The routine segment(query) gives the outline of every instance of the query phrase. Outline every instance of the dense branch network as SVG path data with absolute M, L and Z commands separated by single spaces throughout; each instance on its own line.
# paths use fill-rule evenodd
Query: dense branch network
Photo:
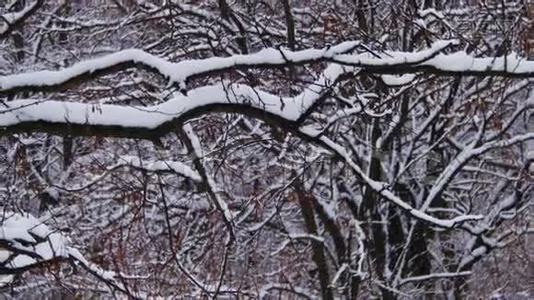
M 193 77 L 204 76 L 220 71 L 244 68 L 266 68 L 325 61 L 331 63 L 316 82 L 305 88 L 304 92 L 294 97 L 281 97 L 247 85 L 226 83 L 201 87 L 176 93 L 172 99 L 157 105 L 145 107 L 134 107 L 114 105 L 102 105 L 43 100 L 17 100 L 5 102 L 0 117 L 0 121 L 4 134 L 29 131 L 38 131 L 64 134 L 114 136 L 133 138 L 156 139 L 174 130 L 191 118 L 213 112 L 233 112 L 272 121 L 302 137 L 314 140 L 317 135 L 301 126 L 304 121 L 300 117 L 323 98 L 341 77 L 358 72 L 367 73 L 392 74 L 404 73 L 449 74 L 460 76 L 476 75 L 481 76 L 534 77 L 534 62 L 524 60 L 513 55 L 494 58 L 475 58 L 464 53 L 442 54 L 441 52 L 457 43 L 453 41 L 435 42 L 431 48 L 414 53 L 392 52 L 384 53 L 384 58 L 377 58 L 370 54 L 347 54 L 360 46 L 359 42 L 347 42 L 322 50 L 304 50 L 295 52 L 284 50 L 266 49 L 255 54 L 172 63 L 138 50 L 128 50 L 100 58 L 83 62 L 59 71 L 44 71 L 0 77 L 0 84 L 3 93 L 22 91 L 39 91 L 60 88 L 73 82 L 87 80 L 98 74 L 137 64 L 155 71 L 172 82 L 182 86 Z M 479 216 L 462 216 L 449 221 L 437 219 L 426 214 L 427 204 L 419 211 L 396 196 L 382 183 L 369 178 L 349 157 L 342 148 L 326 138 L 320 138 L 315 141 L 325 145 L 346 161 L 356 173 L 374 190 L 417 218 L 444 227 L 453 227 L 458 223 L 483 218 Z M 432 203 L 435 194 L 441 191 L 443 185 L 437 184 L 424 203 Z M 487 148 L 470 149 L 467 155 L 474 156 L 476 151 L 489 151 Z M 528 135 L 516 139 L 520 142 L 534 138 Z M 446 171 L 442 176 L 444 182 L 448 180 Z M 453 173 L 455 169 L 451 164 L 450 169 Z
M 56 262 L 69 261 L 93 275 L 99 282 L 130 297 L 187 295 L 195 298 L 225 295 L 263 298 L 288 296 L 356 299 L 372 295 L 388 299 L 426 295 L 440 289 L 448 298 L 459 297 L 486 257 L 508 247 L 532 230 L 521 224 L 531 202 L 532 155 L 527 154 L 534 138 L 530 122 L 534 101 L 532 89 L 534 62 L 516 54 L 525 18 L 519 1 L 457 5 L 457 1 L 351 1 L 312 1 L 318 8 L 304 7 L 300 1 L 192 1 L 109 1 L 94 10 L 66 1 L 13 1 L 4 7 L 0 21 L 3 66 L 0 81 L 1 180 L 0 195 L 9 217 L 2 220 L 0 272 L 7 275 L 1 284 L 17 285 L 15 276 L 54 267 Z M 71 229 L 79 252 L 63 233 L 51 230 L 31 215 L 11 211 L 30 211 L 48 224 Z M 94 290 L 91 279 L 75 276 L 64 280 L 71 289 Z

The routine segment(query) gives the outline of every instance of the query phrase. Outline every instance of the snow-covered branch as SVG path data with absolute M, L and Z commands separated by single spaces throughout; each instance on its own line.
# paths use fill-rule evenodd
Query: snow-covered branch
M 269 68 L 319 62 L 332 62 L 359 68 L 369 73 L 396 74 L 408 74 L 420 72 L 451 75 L 461 75 L 521 77 L 534 77 L 534 62 L 519 57 L 515 54 L 511 54 L 505 57 L 485 58 L 477 58 L 464 52 L 458 52 L 450 54 L 439 54 L 444 50 L 457 44 L 457 40 L 435 42 L 430 48 L 416 52 L 386 51 L 382 57 L 375 57 L 369 53 L 355 54 L 345 54 L 358 48 L 361 44 L 356 41 L 345 42 L 328 48 L 320 49 L 309 49 L 296 51 L 268 48 L 253 54 L 245 55 L 236 55 L 228 57 L 215 57 L 197 60 L 187 60 L 175 63 L 171 62 L 138 49 L 125 50 L 105 56 L 80 62 L 70 67 L 57 71 L 42 71 L 10 75 L 0 77 L 0 92 L 5 93 L 21 90 L 46 90 L 57 89 L 73 83 L 86 81 L 96 76 L 122 69 L 138 66 L 154 71 L 183 88 L 189 79 L 231 69 L 254 68 Z
M 10 34 L 14 30 L 19 26 L 39 8 L 43 4 L 43 0 L 37 0 L 27 3 L 23 9 L 19 11 L 7 13 L 0 16 L 0 39 L 4 38 Z
M 95 59 L 86 60 L 59 71 L 42 71 L 4 76 L 0 77 L 0 92 L 4 93 L 19 90 L 46 90 L 82 80 L 86 77 L 92 78 L 97 75 L 138 65 L 144 68 L 152 70 L 166 78 L 171 82 L 183 86 L 191 78 L 231 69 L 267 67 L 278 67 L 293 64 L 300 64 L 331 60 L 337 55 L 354 50 L 361 43 L 357 42 L 345 42 L 333 47 L 321 49 L 308 49 L 294 52 L 286 50 L 268 48 L 251 55 L 236 55 L 228 57 L 215 57 L 197 60 L 187 60 L 176 63 L 170 62 L 165 59 L 152 55 L 142 50 L 136 49 L 125 50 Z
M 129 294 L 122 283 L 118 282 L 115 273 L 110 271 L 106 271 L 85 259 L 81 253 L 75 248 L 71 246 L 70 240 L 61 233 L 53 230 L 30 214 L 26 213 L 17 213 L 4 211 L 0 221 L 0 273 L 3 277 L 0 281 L 2 285 L 8 284 L 14 279 L 13 275 L 19 274 L 30 269 L 46 265 L 46 264 L 70 260 L 75 263 L 79 264 L 86 270 L 98 278 L 119 291 Z

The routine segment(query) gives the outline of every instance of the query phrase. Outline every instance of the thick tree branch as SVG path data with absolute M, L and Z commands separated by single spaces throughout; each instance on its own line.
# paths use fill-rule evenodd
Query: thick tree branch
M 276 68 L 291 65 L 311 64 L 317 62 L 332 62 L 357 68 L 361 68 L 363 73 L 388 74 L 398 74 L 422 72 L 440 75 L 525 77 L 534 77 L 534 62 L 511 55 L 506 57 L 488 58 L 475 58 L 463 52 L 459 52 L 447 55 L 439 53 L 457 43 L 454 41 L 441 41 L 433 44 L 430 48 L 417 52 L 388 52 L 384 58 L 378 58 L 367 53 L 350 55 L 345 53 L 353 51 L 359 46 L 360 42 L 345 42 L 329 48 L 321 49 L 310 49 L 293 52 L 269 48 L 251 55 L 237 55 L 223 58 L 217 57 L 198 60 L 190 60 L 174 63 L 136 49 L 126 50 L 95 59 L 84 61 L 59 71 L 41 71 L 0 77 L 0 95 L 23 91 L 55 91 L 68 88 L 103 75 L 134 67 L 141 67 L 155 72 L 184 88 L 187 81 L 194 78 L 205 76 L 218 72 L 247 68 Z

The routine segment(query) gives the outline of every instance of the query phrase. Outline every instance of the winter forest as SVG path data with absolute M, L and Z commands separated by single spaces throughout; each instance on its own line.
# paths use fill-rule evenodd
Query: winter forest
M 534 299 L 534 0 L 0 0 L 0 298 L 5 299 L 524 299 Z

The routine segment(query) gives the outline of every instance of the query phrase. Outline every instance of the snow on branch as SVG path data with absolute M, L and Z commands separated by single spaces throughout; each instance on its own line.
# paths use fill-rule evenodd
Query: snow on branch
M 138 49 L 125 50 L 98 58 L 84 61 L 59 71 L 42 71 L 4 76 L 0 77 L 0 91 L 5 93 L 12 90 L 29 89 L 40 90 L 63 85 L 86 75 L 91 75 L 108 72 L 122 67 L 141 66 L 155 71 L 170 80 L 170 82 L 182 85 L 190 78 L 233 68 L 262 67 L 273 67 L 290 64 L 300 64 L 331 59 L 339 54 L 352 51 L 358 46 L 360 42 L 345 42 L 333 47 L 321 49 L 308 49 L 294 52 L 286 50 L 269 48 L 260 51 L 254 54 L 246 55 L 236 55 L 228 57 L 217 57 L 195 60 L 188 60 L 176 63 L 171 62 Z
M 101 105 L 48 100 L 44 101 L 36 100 L 17 100 L 4 103 L 4 108 L 0 108 L 0 126 L 5 134 L 11 131 L 31 131 L 60 132 L 64 133 L 77 129 L 79 135 L 104 135 L 134 137 L 149 139 L 158 137 L 166 133 L 164 129 L 170 130 L 175 127 L 170 125 L 179 121 L 183 121 L 192 116 L 216 110 L 255 114 L 260 117 L 271 116 L 287 122 L 294 122 L 316 102 L 329 91 L 329 86 L 343 74 L 354 69 L 337 65 L 330 65 L 318 81 L 312 84 L 302 93 L 294 97 L 282 97 L 259 90 L 243 84 L 229 84 L 225 83 L 202 87 L 189 91 L 186 96 L 177 92 L 173 98 L 163 103 L 147 107 L 125 106 L 105 104 Z
M 384 57 L 378 58 L 368 53 L 360 54 L 342 54 L 334 56 L 332 61 L 338 63 L 362 68 L 365 72 L 372 73 L 397 74 L 409 74 L 419 72 L 431 73 L 441 75 L 486 76 L 523 77 L 534 77 L 534 61 L 530 61 L 513 53 L 506 56 L 494 57 L 477 58 L 463 51 L 456 52 L 449 54 L 443 54 L 442 51 L 453 45 L 458 45 L 457 41 L 452 40 L 450 41 L 438 41 L 434 43 L 427 49 L 416 52 L 412 52 L 386 51 Z
M 16 12 L 12 12 L 0 15 L 0 39 L 4 38 L 23 22 L 31 15 L 42 5 L 43 1 L 41 0 L 37 0 L 28 4 L 21 10 Z
M 366 186 L 367 186 L 384 198 L 408 213 L 414 218 L 443 228 L 453 228 L 467 221 L 481 220 L 484 217 L 480 215 L 466 215 L 460 216 L 450 219 L 443 219 L 437 218 L 426 213 L 424 210 L 415 208 L 408 203 L 404 201 L 390 190 L 385 182 L 380 182 L 372 179 L 352 160 L 346 150 L 341 146 L 337 144 L 325 136 L 321 136 L 320 140 L 325 146 L 344 160 L 348 165 L 364 182 Z
M 148 172 L 159 173 L 157 172 L 168 173 L 173 173 L 184 177 L 198 183 L 203 183 L 200 174 L 182 162 L 170 160 L 142 160 L 136 156 L 123 155 L 125 156 L 120 156 L 118 162 L 111 166 L 106 168 L 103 173 L 93 177 L 89 181 L 71 186 L 61 185 L 54 185 L 54 187 L 67 192 L 78 192 L 91 187 L 100 182 L 112 174 L 116 170 L 128 167 Z
M 60 233 L 51 231 L 48 227 L 30 214 L 24 214 L 9 212 L 4 212 L 0 224 L 0 274 L 14 274 L 22 272 L 38 264 L 58 258 L 67 258 L 69 254 L 69 250 L 67 246 L 68 240 Z
M 0 91 L 4 93 L 25 89 L 45 90 L 63 85 L 78 80 L 85 75 L 90 77 L 122 68 L 141 66 L 154 71 L 169 79 L 171 83 L 176 83 L 183 86 L 188 79 L 228 69 L 266 67 L 274 67 L 291 64 L 302 64 L 320 61 L 328 61 L 360 68 L 368 72 L 385 73 L 412 73 L 420 71 L 435 73 L 453 73 L 484 76 L 492 75 L 534 77 L 534 62 L 523 59 L 514 54 L 505 57 L 487 58 L 476 58 L 464 52 L 458 52 L 451 54 L 439 54 L 445 49 L 458 43 L 452 40 L 435 42 L 430 48 L 415 52 L 408 52 L 388 51 L 381 57 L 376 57 L 368 53 L 354 54 L 346 54 L 358 47 L 360 43 L 355 41 L 345 42 L 329 48 L 296 51 L 268 48 L 251 55 L 236 55 L 228 57 L 217 57 L 195 60 L 188 60 L 176 63 L 171 62 L 138 49 L 125 50 L 99 58 L 87 60 L 58 71 L 42 71 L 4 76 L 0 77 Z
M 133 156 L 121 156 L 121 160 L 122 160 L 128 165 L 132 167 L 141 169 L 150 172 L 173 172 L 179 174 L 196 182 L 201 182 L 202 179 L 198 172 L 194 171 L 193 169 L 186 165 L 178 161 L 163 160 L 151 161 L 142 161 L 139 157 Z
M 235 227 L 234 216 L 229 207 L 227 202 L 219 195 L 217 185 L 213 177 L 207 172 L 203 157 L 203 151 L 200 142 L 190 123 L 183 126 L 183 134 L 184 141 L 190 153 L 193 157 L 194 164 L 205 186 L 207 192 L 212 201 L 223 217 L 224 223 L 228 230 L 230 235 L 228 242 L 232 242 L 235 238 Z
M 269 299 L 269 292 L 274 290 L 275 291 L 281 291 L 293 294 L 302 298 L 307 299 L 314 299 L 318 298 L 314 291 L 304 288 L 287 284 L 276 284 L 270 283 L 261 287 L 258 297 L 260 299 Z
M 406 278 L 401 280 L 399 284 L 400 286 L 405 285 L 409 283 L 424 281 L 433 280 L 435 279 L 450 278 L 468 276 L 472 275 L 472 271 L 462 271 L 464 272 L 444 273 L 434 273 L 426 275 L 416 276 Z
M 117 290 L 129 294 L 126 288 L 121 283 L 116 280 L 117 275 L 113 272 L 104 270 L 92 263 L 86 260 L 78 250 L 71 246 L 70 240 L 61 233 L 53 230 L 29 213 L 4 212 L 0 218 L 0 287 L 4 286 L 10 283 L 14 280 L 14 275 L 19 274 L 25 271 L 42 266 L 49 263 L 69 260 L 79 265 L 105 283 Z

